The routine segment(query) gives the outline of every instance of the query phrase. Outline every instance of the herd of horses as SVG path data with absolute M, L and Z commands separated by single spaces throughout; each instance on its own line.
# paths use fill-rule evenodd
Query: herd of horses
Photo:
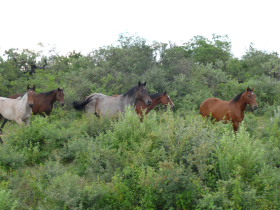
M 92 113 L 99 117 L 115 118 L 121 113 L 125 111 L 127 107 L 131 106 L 135 107 L 135 110 L 142 120 L 142 117 L 147 114 L 159 104 L 170 106 L 173 110 L 175 106 L 170 97 L 166 92 L 149 95 L 146 83 L 141 83 L 140 80 L 138 84 L 123 94 L 110 96 L 100 93 L 94 93 L 85 98 L 83 101 L 73 101 L 73 107 L 77 110 L 83 110 L 87 113 Z M 23 94 L 15 94 L 8 97 L 0 97 L 0 120 L 4 119 L 0 129 L 0 135 L 2 132 L 3 128 L 7 121 L 14 121 L 19 124 L 23 124 L 24 122 L 29 125 L 32 114 L 38 114 L 44 117 L 48 116 L 51 114 L 54 102 L 59 101 L 62 106 L 64 105 L 64 90 L 59 88 L 45 93 L 36 94 L 35 86 L 31 87 L 28 84 L 27 88 L 27 92 Z M 244 113 L 247 105 L 250 105 L 253 110 L 257 109 L 258 105 L 256 101 L 256 95 L 253 90 L 248 87 L 247 90 L 239 94 L 233 99 L 229 101 L 224 101 L 218 98 L 209 98 L 200 104 L 200 114 L 205 117 L 214 119 L 214 121 L 232 122 L 234 131 L 238 131 L 239 126 L 244 118 Z M 2 143 L 1 137 L 0 142 Z

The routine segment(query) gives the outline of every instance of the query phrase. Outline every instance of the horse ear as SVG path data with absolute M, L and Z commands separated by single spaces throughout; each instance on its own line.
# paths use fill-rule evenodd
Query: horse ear
M 166 89 L 163 94 L 166 95 L 167 94 Z
M 252 90 L 253 91 L 256 89 L 253 87 Z
M 33 90 L 35 90 L 35 85 L 33 85 Z
M 248 92 L 252 90 L 248 87 L 250 86 L 247 87 L 247 92 Z
M 29 91 L 30 88 L 29 84 L 28 84 L 27 88 Z
M 146 86 L 146 80 L 143 85 L 144 86 Z
M 139 80 L 138 86 L 141 86 L 141 82 Z

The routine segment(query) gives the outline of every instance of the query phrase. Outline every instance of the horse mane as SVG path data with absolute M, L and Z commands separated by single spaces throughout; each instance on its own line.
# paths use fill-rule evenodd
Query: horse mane
M 39 93 L 47 96 L 48 96 L 52 94 L 56 91 L 58 90 L 56 89 L 54 90 L 52 90 L 48 92 L 43 93 Z
M 238 102 L 240 99 L 242 95 L 245 91 L 242 92 L 235 97 L 232 101 L 234 102 Z
M 151 99 L 152 98 L 157 98 L 161 96 L 163 94 L 161 93 L 157 93 L 149 95 Z
M 246 91 L 244 91 L 242 92 L 235 97 L 232 101 L 234 102 L 238 102 L 240 99 L 243 93 L 246 92 Z M 249 91 L 253 91 L 253 89 L 248 88 L 247 91 Z
M 123 94 L 123 96 L 129 96 L 129 97 L 133 96 L 134 92 L 135 94 L 136 89 L 138 86 L 139 85 L 135 86 Z

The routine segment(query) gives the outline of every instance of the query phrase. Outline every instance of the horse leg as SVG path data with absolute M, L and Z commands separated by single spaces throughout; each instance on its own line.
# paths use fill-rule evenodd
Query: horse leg
M 2 134 L 2 130 L 4 126 L 8 121 L 8 119 L 4 118 L 4 120 L 1 126 L 0 130 L 0 134 Z
M 27 118 L 25 121 L 26 125 L 30 125 L 30 118 Z
M 45 118 L 47 116 L 43 113 L 40 113 L 39 115 Z
M 16 119 L 18 120 L 14 120 L 20 125 L 24 124 L 24 121 L 21 119 Z
M 96 117 L 100 118 L 100 115 L 96 112 L 94 113 Z
M 235 132 L 237 132 L 239 128 L 239 122 L 233 122 L 233 128 Z

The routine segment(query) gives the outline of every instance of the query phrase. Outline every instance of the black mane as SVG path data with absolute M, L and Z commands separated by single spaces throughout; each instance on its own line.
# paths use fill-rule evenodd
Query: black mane
M 52 90 L 48 92 L 43 93 L 39 93 L 47 96 L 48 96 L 52 94 L 56 91 L 58 90 L 56 89 L 54 90 Z
M 240 100 L 241 96 L 245 91 L 242 92 L 235 97 L 232 101 L 234 102 L 238 102 Z
M 156 93 L 148 96 L 150 96 L 150 98 L 157 98 L 161 96 L 163 94 L 161 93 Z
M 136 91 L 136 90 L 138 86 L 139 85 L 135 86 L 123 94 L 123 96 L 129 96 L 129 97 L 133 96 Z

